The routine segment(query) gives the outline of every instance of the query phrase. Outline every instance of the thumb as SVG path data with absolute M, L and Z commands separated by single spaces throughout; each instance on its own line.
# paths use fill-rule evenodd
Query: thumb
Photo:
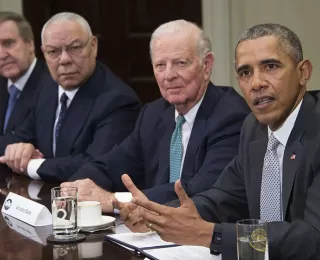
M 0 163 L 6 163 L 6 159 L 5 156 L 1 156 L 0 159 Z
M 130 177 L 126 174 L 123 174 L 121 178 L 123 183 L 126 187 L 132 194 L 132 196 L 136 197 L 139 196 L 143 195 L 142 193 L 135 185 L 132 181 Z
M 174 187 L 176 193 L 179 199 L 181 206 L 186 205 L 191 201 L 190 199 L 183 188 L 180 180 L 177 180 Z
M 119 201 L 115 198 L 112 199 L 112 204 L 114 208 L 120 210 L 124 207 L 124 203 Z

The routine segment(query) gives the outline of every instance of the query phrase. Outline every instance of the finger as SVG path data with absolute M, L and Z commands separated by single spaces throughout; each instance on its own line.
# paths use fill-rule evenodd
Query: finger
M 24 172 L 27 167 L 28 164 L 32 156 L 33 148 L 32 146 L 26 146 L 26 147 L 22 152 L 20 164 L 20 168 L 19 168 L 21 172 Z
M 71 187 L 73 182 L 63 182 L 65 183 L 61 183 L 60 186 L 61 187 L 62 187 L 66 188 Z
M 137 196 L 141 196 L 145 197 L 143 193 L 138 189 L 132 181 L 130 177 L 126 174 L 123 174 L 121 178 L 123 183 L 126 187 L 132 194 L 132 195 L 136 197 Z
M 163 226 L 162 225 L 164 218 L 168 218 L 166 216 L 160 215 L 148 210 L 141 208 L 139 208 L 139 213 L 140 217 L 141 217 L 147 222 L 151 223 L 155 223 L 159 225 L 159 226 Z
M 5 155 L 7 159 L 7 164 L 11 169 L 13 168 L 12 164 L 12 160 L 14 159 L 12 159 L 14 155 L 14 145 L 8 145 L 6 148 Z
M 115 198 L 112 199 L 112 204 L 115 209 L 121 210 L 125 207 L 125 203 L 119 201 Z
M 16 145 L 16 147 L 14 157 L 14 164 L 13 162 L 14 166 L 14 171 L 19 172 L 20 172 L 20 164 L 23 152 L 24 152 L 25 147 L 23 143 L 20 143 Z
M 186 205 L 188 205 L 191 201 L 191 200 L 188 196 L 184 189 L 183 188 L 181 184 L 181 181 L 179 180 L 177 180 L 174 186 L 175 191 L 180 201 L 181 206 Z
M 129 220 L 129 219 L 134 221 L 135 222 L 139 221 L 138 220 L 138 218 L 133 218 L 136 216 L 134 215 L 139 215 L 139 212 L 136 205 L 131 203 L 126 203 L 122 209 L 121 209 L 119 213 L 120 213 L 120 218 L 125 221 Z M 134 214 L 134 213 L 138 213 L 138 214 Z
M 6 157 L 5 156 L 1 156 L 0 159 L 0 163 L 4 163 L 2 164 L 6 163 Z
M 147 199 L 142 199 L 139 197 L 134 197 L 132 200 L 132 202 L 138 206 L 139 206 L 146 209 L 150 211 L 152 211 L 160 215 L 167 215 L 169 210 L 171 209 L 170 207 L 162 205 L 159 204 L 151 201 L 146 198 Z
M 151 223 L 146 221 L 145 223 L 146 227 L 150 230 L 148 231 L 155 231 L 161 238 L 162 231 L 163 233 L 163 228 L 157 224 L 155 223 Z

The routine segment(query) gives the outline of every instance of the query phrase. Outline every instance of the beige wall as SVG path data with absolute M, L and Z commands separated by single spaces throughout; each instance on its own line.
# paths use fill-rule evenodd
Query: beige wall
M 218 84 L 231 84 L 236 87 L 236 82 L 233 67 L 233 51 L 238 38 L 243 31 L 248 27 L 257 23 L 272 22 L 276 22 L 285 25 L 294 31 L 300 38 L 303 46 L 305 58 L 309 58 L 313 64 L 313 73 L 312 78 L 308 86 L 311 89 L 320 89 L 320 53 L 319 49 L 320 43 L 320 35 L 317 30 L 320 23 L 320 17 L 319 13 L 320 7 L 320 1 L 316 0 L 267 0 L 202 0 L 203 4 L 203 16 L 204 28 L 211 38 L 216 58 L 216 63 L 212 78 Z
M 13 11 L 21 14 L 22 12 L 22 0 L 0 0 L 0 10 L 3 11 Z

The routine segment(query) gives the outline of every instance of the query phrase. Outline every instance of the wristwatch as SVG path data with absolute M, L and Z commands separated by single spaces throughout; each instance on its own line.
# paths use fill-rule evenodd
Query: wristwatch
M 210 246 L 210 253 L 213 255 L 219 255 L 221 254 L 222 240 L 222 229 L 219 224 L 216 224 L 214 230 L 213 234 L 212 235 L 212 240 Z

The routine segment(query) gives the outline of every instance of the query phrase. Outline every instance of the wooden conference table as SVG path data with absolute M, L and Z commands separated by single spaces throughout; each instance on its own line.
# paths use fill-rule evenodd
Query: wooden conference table
M 125 232 L 125 227 L 118 219 L 114 229 L 107 231 L 102 231 L 98 233 L 88 234 L 84 242 L 77 244 L 66 244 L 54 245 L 46 243 L 46 239 L 52 232 L 52 226 L 38 227 L 32 227 L 22 222 L 12 218 L 3 217 L 1 213 L 0 218 L 0 260 L 14 260 L 18 259 L 39 260 L 43 259 L 48 260 L 52 259 L 57 260 L 90 259 L 102 259 L 106 260 L 110 259 L 125 260 L 133 260 L 144 259 L 129 251 L 104 239 L 105 234 Z M 44 205 L 51 211 L 50 192 L 51 188 L 58 185 L 39 182 L 31 180 L 29 178 L 11 173 L 6 167 L 0 165 L 0 202 L 1 208 L 6 196 L 9 192 L 13 192 L 22 196 L 30 198 L 30 193 L 35 201 Z M 41 187 L 39 194 L 32 194 L 35 187 Z

